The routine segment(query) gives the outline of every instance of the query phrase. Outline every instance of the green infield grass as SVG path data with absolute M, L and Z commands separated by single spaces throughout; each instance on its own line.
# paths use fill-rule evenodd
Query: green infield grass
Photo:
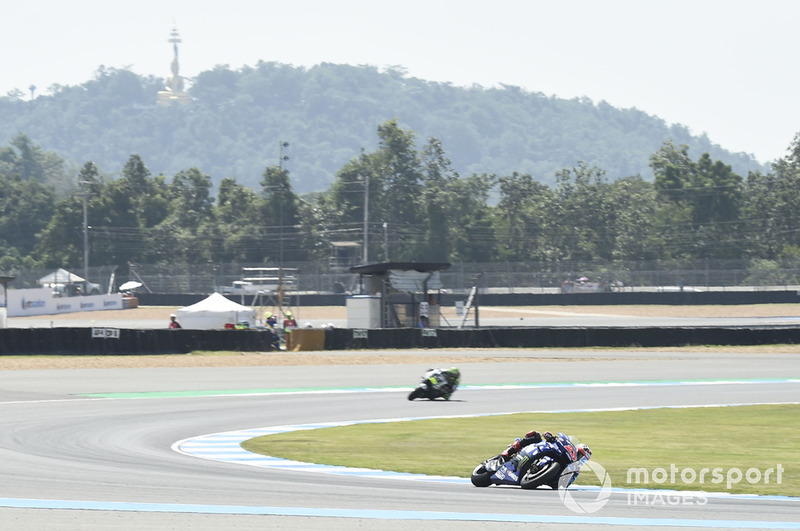
M 530 430 L 561 432 L 574 436 L 591 447 L 594 461 L 607 471 L 614 487 L 671 489 L 773 495 L 800 496 L 800 405 L 674 408 L 580 413 L 543 413 L 377 423 L 299 431 L 260 437 L 246 441 L 242 445 L 247 451 L 304 462 L 434 475 L 469 477 L 474 467 L 483 460 L 499 453 L 518 437 Z M 594 473 L 585 470 L 575 484 L 599 485 L 600 481 Z

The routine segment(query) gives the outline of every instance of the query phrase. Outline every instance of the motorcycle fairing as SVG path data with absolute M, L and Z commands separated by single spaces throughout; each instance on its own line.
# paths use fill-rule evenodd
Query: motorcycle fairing
M 552 451 L 554 444 L 543 442 L 528 446 L 520 450 L 516 456 L 500 466 L 492 476 L 492 478 L 496 484 L 510 484 L 515 485 L 519 484 L 520 478 L 518 472 L 527 461 L 534 459 L 538 460 L 541 467 L 554 460 L 552 456 L 548 455 L 548 451 Z

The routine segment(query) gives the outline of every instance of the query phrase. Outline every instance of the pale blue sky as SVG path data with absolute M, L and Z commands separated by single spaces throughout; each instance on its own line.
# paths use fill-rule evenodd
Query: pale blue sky
M 411 76 L 461 85 L 479 84 L 488 87 L 503 83 L 562 98 L 585 97 L 623 108 L 634 107 L 673 123 L 684 123 L 696 134 L 707 133 L 712 141 L 731 151 L 752 153 L 763 163 L 783 156 L 800 126 L 800 73 L 795 58 L 800 45 L 800 1 L 790 0 L 489 0 L 340 0 L 242 1 L 177 0 L 122 2 L 92 0 L 3 2 L 0 35 L 0 95 L 18 87 L 27 94 L 32 83 L 42 95 L 51 84 L 74 85 L 88 81 L 100 65 L 130 69 L 138 74 L 167 77 L 172 51 L 167 40 L 174 21 L 181 35 L 181 74 L 190 77 L 224 63 L 235 69 L 262 60 L 309 67 L 322 62 L 405 67 Z

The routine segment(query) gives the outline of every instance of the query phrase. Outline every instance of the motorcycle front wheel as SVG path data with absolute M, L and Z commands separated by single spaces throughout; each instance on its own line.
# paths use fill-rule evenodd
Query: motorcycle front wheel
M 559 462 L 551 461 L 540 468 L 533 469 L 534 463 L 527 463 L 524 467 L 520 474 L 520 486 L 524 489 L 534 489 L 542 485 L 549 484 L 553 479 L 557 477 L 561 468 Z
M 407 399 L 411 401 L 416 399 L 417 398 L 423 398 L 425 393 L 424 392 L 421 388 L 415 388 L 409 395 Z
M 491 485 L 491 480 L 492 472 L 487 471 L 486 468 L 485 463 L 482 463 L 476 467 L 472 473 L 471 477 L 471 481 L 474 486 L 479 487 L 487 487 Z

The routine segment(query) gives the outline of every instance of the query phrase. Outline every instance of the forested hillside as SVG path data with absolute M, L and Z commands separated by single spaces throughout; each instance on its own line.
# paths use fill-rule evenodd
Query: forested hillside
M 581 163 L 557 171 L 554 185 L 544 184 L 527 173 L 458 175 L 439 140 L 418 141 L 416 134 L 390 119 L 377 127 L 377 149 L 361 153 L 337 171 L 335 181 L 325 192 L 296 194 L 286 169 L 277 164 L 264 169 L 257 190 L 228 177 L 215 186 L 209 174 L 193 167 L 170 176 L 154 175 L 139 155 L 131 155 L 115 180 L 101 174 L 93 162 L 84 163 L 75 179 L 81 186 L 60 198 L 51 183 L 66 172 L 58 157 L 20 135 L 0 151 L 0 270 L 13 275 L 36 268 L 79 267 L 86 252 L 90 264 L 112 266 L 123 279 L 130 265 L 190 266 L 207 275 L 221 264 L 261 264 L 314 263 L 314 268 L 325 270 L 338 243 L 356 244 L 358 260 L 521 263 L 538 274 L 563 271 L 570 264 L 595 263 L 630 271 L 645 260 L 647 269 L 676 270 L 686 266 L 708 270 L 710 261 L 738 261 L 739 282 L 797 283 L 796 266 L 800 253 L 800 135 L 796 135 L 786 158 L 776 161 L 769 173 L 751 172 L 744 178 L 706 152 L 694 159 L 686 147 L 666 142 L 648 159 L 655 178 L 649 182 L 638 175 L 610 181 L 602 168 Z
M 152 173 L 170 176 L 193 167 L 209 175 L 216 186 L 226 177 L 257 190 L 265 168 L 278 164 L 280 142 L 287 142 L 283 164 L 297 193 L 327 190 L 338 171 L 363 151 L 377 148 L 376 127 L 395 118 L 400 126 L 414 131 L 420 140 L 438 139 L 459 175 L 525 173 L 546 184 L 554 184 L 556 173 L 581 161 L 604 170 L 611 181 L 637 175 L 651 181 L 654 176 L 648 160 L 666 141 L 688 146 L 691 155 L 706 153 L 730 166 L 738 174 L 769 170 L 744 153 L 731 154 L 705 136 L 692 136 L 686 127 L 667 123 L 640 110 L 615 108 L 585 99 L 564 100 L 514 88 L 463 88 L 411 78 L 399 69 L 382 72 L 373 67 L 324 64 L 308 69 L 263 62 L 236 71 L 223 66 L 201 73 L 190 85 L 190 105 L 157 106 L 157 93 L 164 88 L 164 80 L 139 76 L 126 70 L 100 68 L 93 79 L 80 86 L 53 86 L 48 93 L 29 102 L 19 93 L 0 98 L 0 146 L 10 142 L 21 132 L 45 152 L 52 152 L 67 160 L 66 172 L 74 176 L 83 164 L 93 160 L 101 174 L 118 176 L 131 155 L 138 154 Z

